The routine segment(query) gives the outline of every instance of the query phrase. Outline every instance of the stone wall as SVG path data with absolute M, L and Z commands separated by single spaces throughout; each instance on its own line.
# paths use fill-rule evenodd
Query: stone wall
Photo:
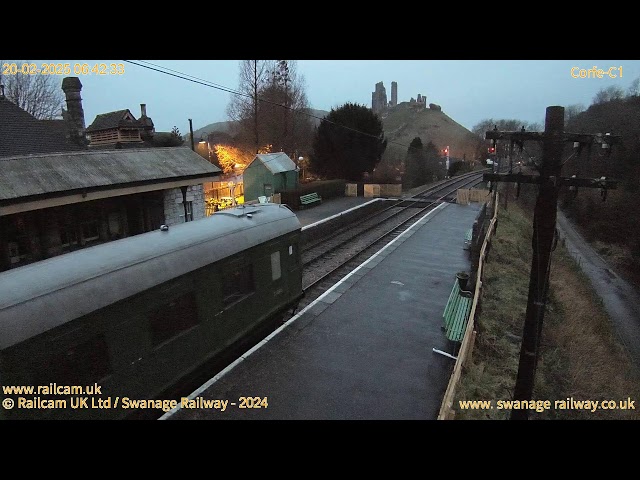
M 183 197 L 180 188 L 164 190 L 164 205 L 165 223 L 168 225 L 173 225 L 185 222 L 184 214 Z M 186 197 L 186 202 L 192 201 L 193 220 L 197 220 L 205 217 L 204 193 L 202 184 L 187 186 Z

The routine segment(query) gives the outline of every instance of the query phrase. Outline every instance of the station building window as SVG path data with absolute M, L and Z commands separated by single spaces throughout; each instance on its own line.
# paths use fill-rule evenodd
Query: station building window
M 18 214 L 9 216 L 9 218 L 6 232 L 8 243 L 8 253 L 10 264 L 18 264 L 31 260 L 31 251 L 28 233 L 24 216 Z

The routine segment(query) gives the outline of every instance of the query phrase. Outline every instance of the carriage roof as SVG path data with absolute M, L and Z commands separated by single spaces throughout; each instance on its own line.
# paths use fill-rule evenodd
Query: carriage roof
M 47 259 L 0 273 L 0 349 L 6 348 L 36 335 L 175 278 L 301 228 L 296 214 L 284 205 L 272 204 L 242 206 L 222 211 L 199 220 L 171 226 L 166 231 L 158 230 L 110 242 Z

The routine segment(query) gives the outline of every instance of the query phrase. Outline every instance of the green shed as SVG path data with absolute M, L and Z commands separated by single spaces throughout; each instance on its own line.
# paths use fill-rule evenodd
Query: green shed
M 245 201 L 257 200 L 259 196 L 264 196 L 269 197 L 276 193 L 289 190 L 296 190 L 298 187 L 298 172 L 295 164 L 284 152 L 277 152 L 279 153 L 257 154 L 245 169 L 243 173 L 244 193 Z

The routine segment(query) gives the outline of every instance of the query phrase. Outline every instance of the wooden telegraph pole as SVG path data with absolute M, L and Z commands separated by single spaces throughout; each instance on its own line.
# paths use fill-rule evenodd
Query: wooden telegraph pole
M 514 392 L 514 401 L 530 401 L 532 396 L 545 308 L 552 252 L 555 239 L 557 204 L 560 187 L 565 186 L 594 188 L 613 189 L 617 188 L 617 182 L 604 178 L 595 179 L 563 178 L 561 174 L 564 143 L 570 141 L 579 150 L 594 143 L 599 144 L 610 152 L 610 147 L 620 137 L 611 135 L 572 134 L 564 132 L 564 106 L 551 106 L 546 109 L 545 128 L 544 133 L 519 131 L 515 132 L 503 132 L 495 130 L 486 132 L 486 138 L 495 142 L 499 140 L 508 140 L 522 147 L 525 140 L 542 142 L 542 161 L 538 167 L 539 175 L 507 174 L 496 173 L 484 174 L 484 181 L 526 183 L 534 183 L 540 185 L 534 212 L 532 245 L 533 253 L 531 267 L 527 306 L 522 338 L 518 372 Z M 511 420 L 527 420 L 529 415 L 529 409 L 514 409 L 511 413 Z

